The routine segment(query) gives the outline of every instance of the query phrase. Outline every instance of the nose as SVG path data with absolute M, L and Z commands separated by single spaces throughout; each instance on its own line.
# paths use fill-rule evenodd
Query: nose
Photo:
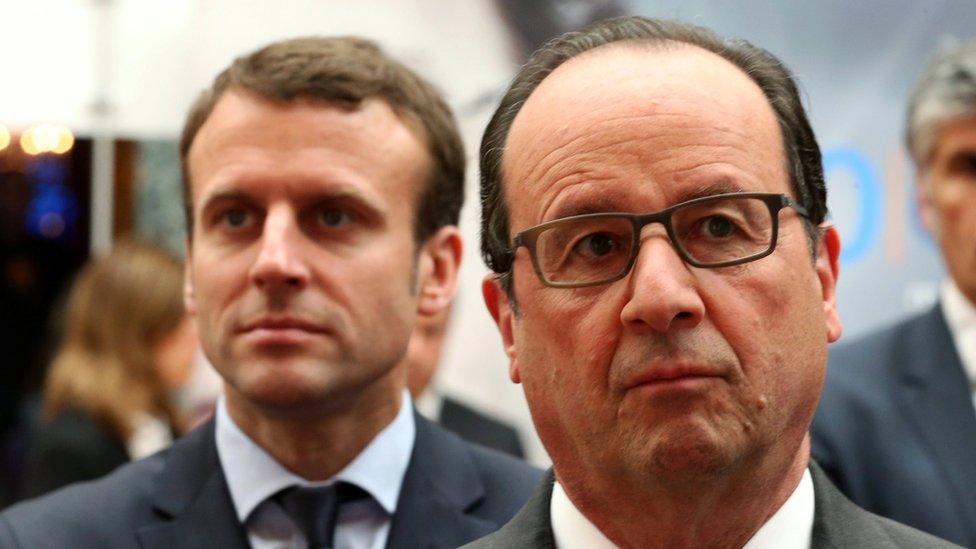
M 264 219 L 258 255 L 251 267 L 250 278 L 255 285 L 265 291 L 278 292 L 300 290 L 308 284 L 310 272 L 301 250 L 303 237 L 295 215 L 289 208 L 272 208 Z
M 673 248 L 666 235 L 657 234 L 650 237 L 644 238 L 633 268 L 627 280 L 628 286 L 627 302 L 621 312 L 621 321 L 627 329 L 640 333 L 651 331 L 666 333 L 670 330 L 695 327 L 704 319 L 705 305 L 699 293 L 695 276 Z

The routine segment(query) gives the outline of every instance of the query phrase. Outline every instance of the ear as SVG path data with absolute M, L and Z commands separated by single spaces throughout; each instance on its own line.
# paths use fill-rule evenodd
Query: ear
M 194 288 L 191 271 L 192 257 L 191 245 L 188 237 L 185 241 L 185 252 L 184 275 L 183 294 L 184 306 L 188 315 L 195 316 L 197 312 L 195 300 Z
M 514 341 L 513 328 L 513 310 L 508 296 L 500 284 L 498 277 L 495 273 L 489 273 L 482 281 L 482 293 L 487 307 L 500 332 L 505 353 L 510 360 L 509 371 L 510 379 L 515 383 L 520 383 L 521 379 L 517 357 L 517 348 Z
M 424 316 L 433 316 L 446 309 L 452 301 L 457 290 L 458 274 L 463 248 L 462 240 L 457 226 L 443 226 L 426 241 L 418 259 L 419 291 L 418 314 Z
M 828 223 L 821 223 L 820 228 L 822 234 L 817 247 L 815 267 L 821 287 L 827 339 L 828 343 L 836 341 L 841 336 L 842 326 L 836 304 L 836 285 L 839 274 L 839 257 L 841 246 L 839 234 L 835 227 Z
M 918 169 L 915 175 L 915 193 L 920 217 L 923 225 L 933 237 L 937 236 L 937 219 L 935 209 L 933 203 L 931 183 L 928 172 Z

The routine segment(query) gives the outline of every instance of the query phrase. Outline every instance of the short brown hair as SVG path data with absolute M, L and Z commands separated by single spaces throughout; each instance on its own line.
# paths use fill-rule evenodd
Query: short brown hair
M 88 414 L 121 440 L 126 440 L 133 430 L 132 419 L 141 412 L 164 416 L 177 430 L 181 426 L 177 412 L 158 373 L 153 353 L 156 345 L 177 328 L 186 316 L 183 303 L 183 266 L 179 259 L 155 245 L 134 240 L 122 240 L 105 256 L 92 259 L 83 268 L 72 286 L 64 311 L 62 339 L 47 376 L 44 393 L 44 416 L 50 420 L 65 410 L 78 410 Z
M 400 63 L 390 58 L 374 42 L 354 37 L 304 37 L 277 42 L 237 59 L 215 79 L 211 87 L 203 92 L 191 108 L 185 123 L 179 145 L 183 176 L 184 205 L 186 212 L 188 238 L 192 233 L 192 201 L 188 162 L 188 153 L 195 137 L 224 93 L 230 90 L 244 91 L 275 102 L 288 103 L 299 99 L 356 106 L 367 98 L 381 98 L 414 128 L 420 130 L 432 159 L 431 173 L 419 199 L 414 226 L 415 238 L 420 243 L 444 225 L 457 225 L 463 200 L 465 161 L 463 146 L 454 118 L 448 106 L 433 86 Z
M 743 40 L 726 40 L 708 29 L 683 22 L 628 16 L 600 21 L 579 31 L 565 34 L 550 41 L 537 51 L 522 68 L 503 97 L 485 131 L 481 146 L 480 168 L 482 216 L 481 253 L 489 268 L 500 275 L 502 286 L 510 295 L 512 253 L 509 242 L 509 212 L 504 198 L 501 164 L 509 131 L 516 116 L 530 95 L 548 75 L 566 61 L 590 50 L 610 44 L 628 42 L 665 46 L 672 44 L 688 44 L 715 53 L 739 68 L 759 86 L 773 110 L 782 134 L 788 171 L 797 200 L 810 214 L 807 231 L 812 243 L 820 236 L 816 227 L 827 215 L 826 191 L 820 150 L 804 110 L 792 73 L 772 54 Z

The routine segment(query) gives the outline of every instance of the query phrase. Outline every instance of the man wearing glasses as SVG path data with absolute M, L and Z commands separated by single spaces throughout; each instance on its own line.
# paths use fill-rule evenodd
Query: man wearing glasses
M 494 272 L 482 285 L 486 303 L 500 330 L 513 381 L 523 385 L 536 427 L 553 461 L 553 471 L 516 518 L 474 547 L 780 547 L 943 547 L 949 544 L 863 511 L 844 498 L 810 459 L 808 429 L 822 385 L 828 345 L 842 332 L 834 301 L 840 243 L 835 229 L 825 222 L 826 196 L 819 150 L 789 71 L 771 55 L 746 43 L 725 41 L 708 30 L 676 22 L 621 17 L 557 39 L 535 54 L 516 78 L 487 128 L 482 146 L 483 253 Z

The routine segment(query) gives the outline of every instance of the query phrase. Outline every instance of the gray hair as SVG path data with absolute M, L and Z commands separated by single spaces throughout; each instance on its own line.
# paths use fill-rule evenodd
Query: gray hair
M 936 133 L 941 125 L 954 118 L 976 115 L 976 40 L 971 40 L 940 52 L 931 60 L 922 73 L 911 95 L 907 117 L 906 143 L 917 169 L 924 170 L 931 159 Z

